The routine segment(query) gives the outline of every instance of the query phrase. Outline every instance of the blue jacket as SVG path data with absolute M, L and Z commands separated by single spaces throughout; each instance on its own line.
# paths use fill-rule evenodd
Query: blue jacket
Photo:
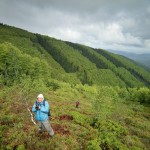
M 42 102 L 38 103 L 40 102 L 37 102 L 40 107 L 40 110 L 36 110 L 35 106 L 36 108 L 36 101 L 34 104 L 32 108 L 32 112 L 36 113 L 35 114 L 35 119 L 38 121 L 44 121 L 48 119 L 49 105 L 47 101 L 45 101 L 45 105 L 44 107 L 43 100 Z

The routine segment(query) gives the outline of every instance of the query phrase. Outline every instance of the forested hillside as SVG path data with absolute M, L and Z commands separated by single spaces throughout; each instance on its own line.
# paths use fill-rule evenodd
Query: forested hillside
M 64 149 L 68 150 L 72 149 L 105 150 L 117 150 L 115 149 L 125 150 L 129 149 L 133 150 L 148 149 L 150 146 L 149 142 L 150 130 L 150 126 L 149 122 L 150 116 L 149 108 L 150 100 L 150 72 L 129 59 L 120 55 L 114 54 L 102 49 L 96 49 L 83 45 L 55 39 L 44 35 L 36 34 L 11 26 L 0 24 L 0 100 L 1 104 L 0 108 L 1 112 L 0 119 L 0 149 L 16 149 L 20 150 L 27 149 Z M 39 136 L 37 132 L 37 127 L 32 124 L 27 108 L 31 108 L 35 100 L 38 93 L 43 93 L 45 97 L 50 103 L 52 115 L 51 122 L 56 134 L 54 138 L 50 139 L 46 133 Z M 79 110 L 75 108 L 75 101 L 79 99 L 80 104 Z
M 58 40 L 53 38 L 48 37 L 37 34 L 33 34 L 23 30 L 12 27 L 6 26 L 1 24 L 0 29 L 0 39 L 1 47 L 5 46 L 5 50 L 10 47 L 13 49 L 18 49 L 18 54 L 20 50 L 20 52 L 23 57 L 34 57 L 31 61 L 35 62 L 42 59 L 41 63 L 45 63 L 49 67 L 52 69 L 47 69 L 48 72 L 50 72 L 51 77 L 63 81 L 75 84 L 81 82 L 82 84 L 95 85 L 107 85 L 125 87 L 137 87 L 150 86 L 150 73 L 130 60 L 124 57 L 99 49 L 94 49 L 83 45 L 75 44 Z M 18 69 L 18 74 L 17 78 L 22 76 L 20 71 Z M 30 75 L 30 73 L 23 72 L 27 75 Z M 10 64 L 14 64 L 10 60 L 9 61 Z M 14 54 L 9 53 L 10 57 Z M 19 57 L 16 53 L 15 57 Z M 45 70 L 46 71 L 46 67 L 43 67 Z M 2 78 L 5 78 L 4 74 Z M 11 60 L 14 61 L 15 58 Z M 57 76 L 54 75 L 57 74 Z

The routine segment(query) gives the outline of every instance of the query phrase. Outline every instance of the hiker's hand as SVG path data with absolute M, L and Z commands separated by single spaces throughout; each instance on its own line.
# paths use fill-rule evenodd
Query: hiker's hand
M 36 106 L 36 108 L 35 106 L 36 110 L 40 110 L 40 106 Z

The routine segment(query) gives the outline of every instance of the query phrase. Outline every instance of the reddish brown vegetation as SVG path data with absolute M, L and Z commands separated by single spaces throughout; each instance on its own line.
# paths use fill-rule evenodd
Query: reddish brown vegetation
M 68 121 L 73 120 L 73 117 L 68 115 L 64 115 L 60 116 L 59 120 L 67 120 Z
M 52 127 L 55 132 L 55 134 L 68 135 L 70 135 L 70 132 L 67 126 L 58 124 L 54 124 L 53 126 L 52 124 Z

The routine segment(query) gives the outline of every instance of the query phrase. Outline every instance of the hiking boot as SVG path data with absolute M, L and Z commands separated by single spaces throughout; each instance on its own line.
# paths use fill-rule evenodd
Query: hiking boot
M 42 134 L 44 132 L 41 130 L 39 130 L 39 134 Z
M 50 138 L 54 138 L 54 135 L 50 135 Z

